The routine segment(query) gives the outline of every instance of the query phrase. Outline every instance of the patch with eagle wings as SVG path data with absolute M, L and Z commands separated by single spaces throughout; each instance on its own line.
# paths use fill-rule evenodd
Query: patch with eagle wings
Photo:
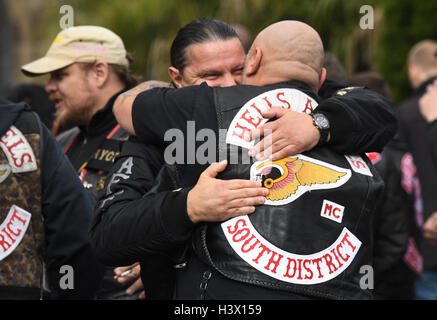
M 260 181 L 264 187 L 269 189 L 269 193 L 266 197 L 265 205 L 281 205 L 289 203 L 295 200 L 308 191 L 314 190 L 338 188 L 349 180 L 351 176 L 352 171 L 300 154 L 273 161 L 267 160 L 255 162 L 251 167 L 250 179 Z

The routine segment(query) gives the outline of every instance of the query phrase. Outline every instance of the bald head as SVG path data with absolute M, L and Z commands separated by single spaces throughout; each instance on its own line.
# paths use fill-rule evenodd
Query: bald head
M 318 81 L 322 70 L 324 54 L 323 44 L 319 35 L 313 28 L 306 24 L 298 21 L 287 20 L 275 23 L 262 30 L 255 39 L 248 55 L 248 64 L 251 57 L 257 55 L 261 55 L 260 70 L 263 80 L 253 79 L 257 83 L 253 83 L 252 79 L 244 79 L 255 84 L 264 84 L 295 79 L 303 81 L 312 87 L 318 87 Z
M 409 72 L 410 80 L 413 86 L 414 87 L 418 87 L 421 83 L 425 81 L 431 77 L 437 76 L 437 41 L 431 40 L 423 40 L 415 45 L 409 52 L 408 61 Z

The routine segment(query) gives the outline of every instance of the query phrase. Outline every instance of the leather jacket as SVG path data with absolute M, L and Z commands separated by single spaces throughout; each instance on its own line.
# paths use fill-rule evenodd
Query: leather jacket
M 295 85 L 287 83 L 260 88 L 215 88 L 214 92 L 219 128 L 227 128 L 227 142 L 219 141 L 218 151 L 227 149 L 229 166 L 218 178 L 223 179 L 239 178 L 260 180 L 270 191 L 265 204 L 257 207 L 254 214 L 237 217 L 221 223 L 205 224 L 197 230 L 193 238 L 194 251 L 205 262 L 230 279 L 275 290 L 284 290 L 314 297 L 340 299 L 363 299 L 371 297 L 370 291 L 360 287 L 361 266 L 372 266 L 373 218 L 383 190 L 383 182 L 366 155 L 345 156 L 334 152 L 327 147 L 320 147 L 298 155 L 293 155 L 277 161 L 241 161 L 247 149 L 230 145 L 240 143 L 231 137 L 239 136 L 244 125 L 256 124 L 259 110 L 268 106 L 269 102 L 275 105 L 278 101 L 296 111 L 312 112 L 317 107 L 317 97 L 302 85 L 297 91 Z M 239 161 L 231 161 L 237 155 Z

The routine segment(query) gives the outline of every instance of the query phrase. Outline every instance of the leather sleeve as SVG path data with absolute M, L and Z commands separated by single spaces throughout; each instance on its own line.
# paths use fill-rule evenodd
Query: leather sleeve
M 333 89 L 325 89 L 323 99 L 317 108 L 317 112 L 320 112 L 327 116 L 330 122 L 330 127 L 331 138 L 329 144 L 332 149 L 340 153 L 351 154 L 356 154 L 364 152 L 381 152 L 383 147 L 389 142 L 396 132 L 397 128 L 397 121 L 395 115 L 394 108 L 391 102 L 381 95 L 365 87 L 351 87 L 340 89 L 332 82 Z
M 46 242 L 45 261 L 51 293 L 51 298 L 60 299 L 92 299 L 99 286 L 103 272 L 103 267 L 97 260 L 91 246 L 88 231 L 92 216 L 93 202 L 88 192 L 82 185 L 72 166 L 47 128 L 42 126 L 42 134 L 44 155 L 42 159 L 42 208 L 44 220 Z M 64 274 L 60 272 L 62 265 L 71 266 L 74 273 L 74 289 L 63 290 L 59 287 L 61 278 Z
M 185 189 L 173 192 L 176 188 L 173 173 L 168 171 L 168 166 L 161 167 L 163 161 L 161 157 L 163 152 L 150 145 L 129 141 L 123 145 L 121 153 L 107 177 L 104 196 L 100 198 L 95 207 L 95 214 L 91 230 L 91 238 L 99 259 L 105 264 L 114 265 L 126 265 L 138 261 L 139 258 L 152 253 L 165 253 L 173 257 L 178 255 L 180 248 L 184 246 L 190 236 L 193 225 L 186 212 L 186 197 L 189 190 Z

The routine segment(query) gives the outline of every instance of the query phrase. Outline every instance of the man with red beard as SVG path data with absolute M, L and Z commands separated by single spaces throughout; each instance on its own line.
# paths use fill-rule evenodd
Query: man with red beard
M 132 59 L 125 49 L 123 42 L 119 36 L 107 29 L 96 26 L 78 26 L 63 30 L 57 35 L 45 56 L 22 67 L 22 72 L 29 76 L 37 76 L 50 73 L 50 78 L 45 88 L 54 102 L 56 109 L 55 120 L 60 126 L 73 128 L 61 134 L 58 140 L 79 176 L 84 186 L 96 199 L 103 188 L 107 173 L 120 149 L 121 143 L 128 138 L 128 134 L 120 128 L 112 113 L 113 103 L 119 94 L 137 84 L 137 78 L 129 70 L 129 65 Z M 130 286 L 131 282 L 122 285 L 115 280 L 112 266 L 108 268 L 98 298 L 105 299 L 126 299 L 132 297 L 125 294 L 126 288 Z

